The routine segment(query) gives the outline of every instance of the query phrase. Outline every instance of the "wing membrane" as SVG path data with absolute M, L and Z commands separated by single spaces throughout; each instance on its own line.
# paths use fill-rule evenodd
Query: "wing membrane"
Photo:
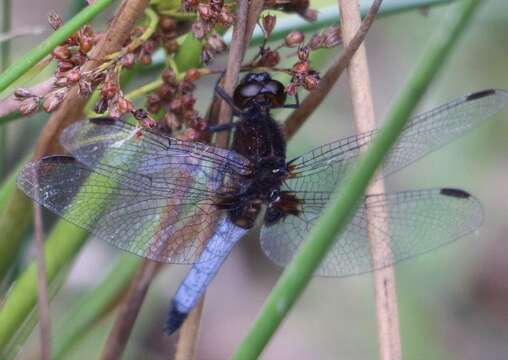
M 221 182 L 224 175 L 232 181 L 239 183 L 238 179 L 250 173 L 251 165 L 249 161 L 238 154 L 234 152 L 204 144 L 179 140 L 145 129 L 141 129 L 128 123 L 110 118 L 100 118 L 76 122 L 64 130 L 60 140 L 63 146 L 80 162 L 93 170 L 99 163 L 108 164 L 117 168 L 130 169 L 138 174 L 163 176 L 167 178 L 173 167 L 184 168 L 185 172 L 196 178 L 195 182 L 224 186 Z
M 412 118 L 405 127 L 398 141 L 388 154 L 383 164 L 379 170 L 381 176 L 387 176 L 407 166 L 422 157 L 461 136 L 466 132 L 482 123 L 486 119 L 498 112 L 508 104 L 508 92 L 500 90 L 485 90 L 455 100 L 428 112 L 423 113 Z M 305 154 L 296 158 L 289 162 L 293 178 L 287 180 L 287 189 L 295 191 L 314 191 L 333 190 L 353 168 L 357 161 L 358 157 L 366 148 L 379 131 L 375 130 L 342 139 L 316 148 Z
M 122 249 L 143 257 L 162 262 L 181 263 L 192 263 L 199 255 L 207 238 L 197 236 L 202 232 L 211 234 L 216 220 L 215 193 L 199 183 L 194 182 L 191 176 L 184 177 L 179 186 L 163 177 L 142 175 L 101 163 L 96 164 L 95 169 L 91 170 L 72 157 L 64 156 L 53 156 L 27 164 L 18 178 L 18 186 L 32 199 L 69 221 L 88 230 L 96 236 Z M 171 170 L 175 175 L 181 173 L 182 169 L 177 167 Z
M 439 247 L 476 230 L 482 224 L 483 216 L 481 204 L 472 196 L 460 190 L 450 189 L 427 189 L 389 194 L 371 195 L 366 197 L 345 230 L 338 238 L 317 272 L 321 276 L 347 276 L 364 273 L 396 263 Z M 317 221 L 331 194 L 324 192 L 318 193 L 310 192 L 297 195 L 311 206 L 305 206 L 300 216 L 288 216 L 281 223 L 261 228 L 261 245 L 266 255 L 278 265 L 284 266 L 291 260 L 298 248 Z M 387 228 L 371 226 L 371 232 L 379 242 L 379 248 L 383 253 L 376 266 L 372 265 L 369 244 L 369 224 L 367 218 L 367 210 L 372 219 L 388 224 Z

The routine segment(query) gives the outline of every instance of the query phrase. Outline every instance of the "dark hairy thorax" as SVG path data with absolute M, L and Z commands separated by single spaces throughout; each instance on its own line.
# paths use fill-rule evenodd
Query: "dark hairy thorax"
M 222 208 L 227 209 L 230 220 L 238 226 L 245 228 L 251 228 L 254 224 L 261 211 L 263 205 L 267 205 L 267 211 L 265 215 L 265 223 L 275 223 L 288 214 L 297 214 L 298 200 L 290 194 L 281 192 L 280 188 L 284 180 L 289 174 L 286 162 L 286 142 L 278 123 L 271 117 L 270 110 L 275 107 L 283 106 L 286 98 L 283 85 L 270 77 L 268 73 L 249 73 L 236 89 L 233 97 L 235 105 L 242 111 L 240 119 L 236 125 L 231 149 L 250 160 L 253 165 L 253 171 L 250 177 L 249 185 L 236 194 L 227 196 L 222 200 Z
M 246 117 L 240 121 L 235 130 L 232 149 L 247 158 L 255 165 L 250 184 L 243 192 L 237 195 L 236 206 L 229 210 L 229 215 L 232 221 L 239 226 L 246 228 L 252 227 L 262 208 L 262 204 L 268 204 L 279 191 L 282 182 L 287 173 L 285 154 L 286 150 L 286 144 L 281 131 L 277 123 L 270 115 L 268 109 L 252 108 L 248 112 Z

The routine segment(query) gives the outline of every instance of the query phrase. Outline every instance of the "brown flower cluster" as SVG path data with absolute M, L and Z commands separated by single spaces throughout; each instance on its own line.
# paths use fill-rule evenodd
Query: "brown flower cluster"
M 54 89 L 44 96 L 40 97 L 34 95 L 23 89 L 18 89 L 15 93 L 15 98 L 21 102 L 19 110 L 23 115 L 28 115 L 38 110 L 41 105 L 46 112 L 53 112 L 63 100 L 69 89 L 73 85 L 78 83 L 81 92 L 87 93 L 90 86 L 87 79 L 83 78 L 80 67 L 88 60 L 88 54 L 99 39 L 100 35 L 94 33 L 89 25 L 85 25 L 76 33 L 67 39 L 53 50 L 52 57 L 57 62 L 57 69 L 55 73 Z M 55 12 L 51 12 L 47 18 L 54 31 L 63 25 L 63 20 Z
M 216 55 L 223 52 L 227 48 L 221 36 L 216 33 L 213 29 L 218 25 L 228 27 L 232 25 L 235 19 L 232 10 L 232 4 L 224 4 L 224 0 L 210 0 L 202 2 L 195 0 L 184 0 L 184 11 L 194 11 L 197 15 L 197 20 L 192 25 L 192 32 L 194 37 L 199 40 L 203 40 L 202 60 L 204 64 L 208 64 L 213 61 Z
M 178 36 L 177 30 L 178 22 L 168 16 L 160 16 L 159 22 L 156 30 L 149 39 L 145 40 L 142 45 L 133 50 L 126 55 L 133 54 L 133 63 L 137 58 L 137 62 L 143 65 L 147 65 L 151 64 L 153 54 L 159 47 L 163 47 L 169 55 L 170 54 L 175 53 L 178 48 L 177 38 Z M 135 39 L 142 36 L 146 29 L 144 27 L 138 26 L 134 30 L 128 43 L 125 44 L 126 48 Z
M 310 50 L 310 46 L 303 46 L 298 49 L 298 57 L 299 61 L 295 63 L 290 71 L 292 78 L 290 83 L 286 87 L 286 92 L 291 95 L 295 95 L 298 87 L 303 87 L 309 91 L 316 89 L 319 83 L 319 73 L 311 68 L 309 58 Z
M 286 88 L 286 92 L 291 95 L 296 94 L 297 88 L 302 87 L 309 91 L 313 90 L 318 86 L 319 80 L 319 73 L 311 68 L 309 57 L 312 50 L 335 47 L 342 43 L 339 27 L 333 26 L 329 27 L 318 33 L 313 35 L 309 41 L 305 44 L 305 37 L 303 33 L 299 31 L 290 32 L 284 39 L 285 40 L 273 49 L 267 46 L 276 23 L 276 17 L 271 15 L 267 15 L 262 18 L 261 25 L 264 36 L 264 41 L 259 51 L 247 66 L 252 68 L 263 67 L 281 71 L 287 71 L 293 78 Z M 286 70 L 276 68 L 281 59 L 281 55 L 280 51 L 284 48 L 294 48 L 299 47 L 296 54 L 298 60 L 294 63 L 290 69 Z
M 195 87 L 194 83 L 200 76 L 199 70 L 193 69 L 188 70 L 182 80 L 177 80 L 175 73 L 166 68 L 161 75 L 163 83 L 154 93 L 148 96 L 147 101 L 147 111 L 152 114 L 163 112 L 164 114 L 161 124 L 164 130 L 170 133 L 180 130 L 185 126 L 186 137 L 192 138 L 196 136 L 206 128 L 206 124 L 204 120 L 194 108 L 196 100 L 193 94 Z

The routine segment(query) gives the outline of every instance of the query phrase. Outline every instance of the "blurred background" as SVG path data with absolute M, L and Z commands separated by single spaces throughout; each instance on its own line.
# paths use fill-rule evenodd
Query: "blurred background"
M 396 269 L 404 359 L 499 360 L 508 358 L 508 199 L 508 109 L 446 148 L 434 153 L 388 180 L 389 190 L 400 190 L 446 186 L 462 188 L 473 193 L 485 206 L 485 221 L 479 233 L 465 237 L 450 245 L 398 265 Z M 377 359 L 376 317 L 371 274 L 343 279 L 315 278 L 264 352 L 262 359 Z M 258 244 L 258 230 L 254 230 L 237 246 L 208 290 L 201 324 L 197 358 L 205 360 L 227 359 L 243 338 L 281 272 L 265 258 Z M 428 110 L 462 95 L 486 88 L 508 88 L 508 1 L 490 0 L 484 3 L 450 59 L 433 84 L 420 106 L 420 110 Z M 441 21 L 457 7 L 453 4 L 422 11 L 405 12 L 381 18 L 374 24 L 367 38 L 367 47 L 376 113 L 379 122 L 383 119 Z M 162 336 L 161 331 L 169 300 L 187 270 L 185 266 L 166 266 L 152 285 L 137 322 L 124 359 L 167 359 L 174 346 L 174 339 Z M 83 249 L 63 287 L 51 304 L 51 317 L 54 327 L 63 326 L 59 322 L 82 296 L 99 284 L 121 252 L 99 240 L 91 239 Z M 346 75 L 343 76 L 329 96 L 289 144 L 289 158 L 313 147 L 354 133 Z M 51 8 L 63 15 L 71 13 L 69 1 L 38 1 L 18 0 L 12 3 L 12 28 L 39 25 L 48 29 L 46 17 Z M 41 114 L 9 124 L 9 163 L 11 167 L 30 150 L 47 115 Z M 97 358 L 114 319 L 113 313 L 94 326 L 67 355 L 68 359 Z M 39 35 L 19 38 L 12 44 L 14 61 L 47 36 L 47 31 Z M 211 98 L 213 79 L 205 79 L 199 85 L 198 99 L 203 110 Z M 32 359 L 38 348 L 38 329 L 18 356 L 22 359 Z M 314 66 L 323 72 L 338 50 L 334 49 L 315 60 Z M 25 262 L 33 255 L 31 242 L 27 240 Z M 95 20 L 99 28 L 109 19 L 107 14 Z M 317 9 L 334 3 L 313 4 Z M 279 113 L 276 117 L 283 121 L 285 114 Z

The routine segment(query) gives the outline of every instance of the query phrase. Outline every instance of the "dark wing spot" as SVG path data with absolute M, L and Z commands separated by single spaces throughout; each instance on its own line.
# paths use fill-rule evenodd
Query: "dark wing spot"
M 496 90 L 492 89 L 486 89 L 488 90 L 484 90 L 473 93 L 467 96 L 465 100 L 470 101 L 478 99 L 495 94 L 496 92 Z
M 117 120 L 115 118 L 109 117 L 97 117 L 93 118 L 90 118 L 89 121 L 97 125 L 114 125 Z
M 460 189 L 448 188 L 442 188 L 440 192 L 442 195 L 454 197 L 458 198 L 462 198 L 466 199 L 470 197 L 472 195 L 471 194 L 465 191 Z
M 42 157 L 41 162 L 48 164 L 63 164 L 74 163 L 78 161 L 73 157 L 71 156 L 62 155 L 54 155 L 50 156 Z

